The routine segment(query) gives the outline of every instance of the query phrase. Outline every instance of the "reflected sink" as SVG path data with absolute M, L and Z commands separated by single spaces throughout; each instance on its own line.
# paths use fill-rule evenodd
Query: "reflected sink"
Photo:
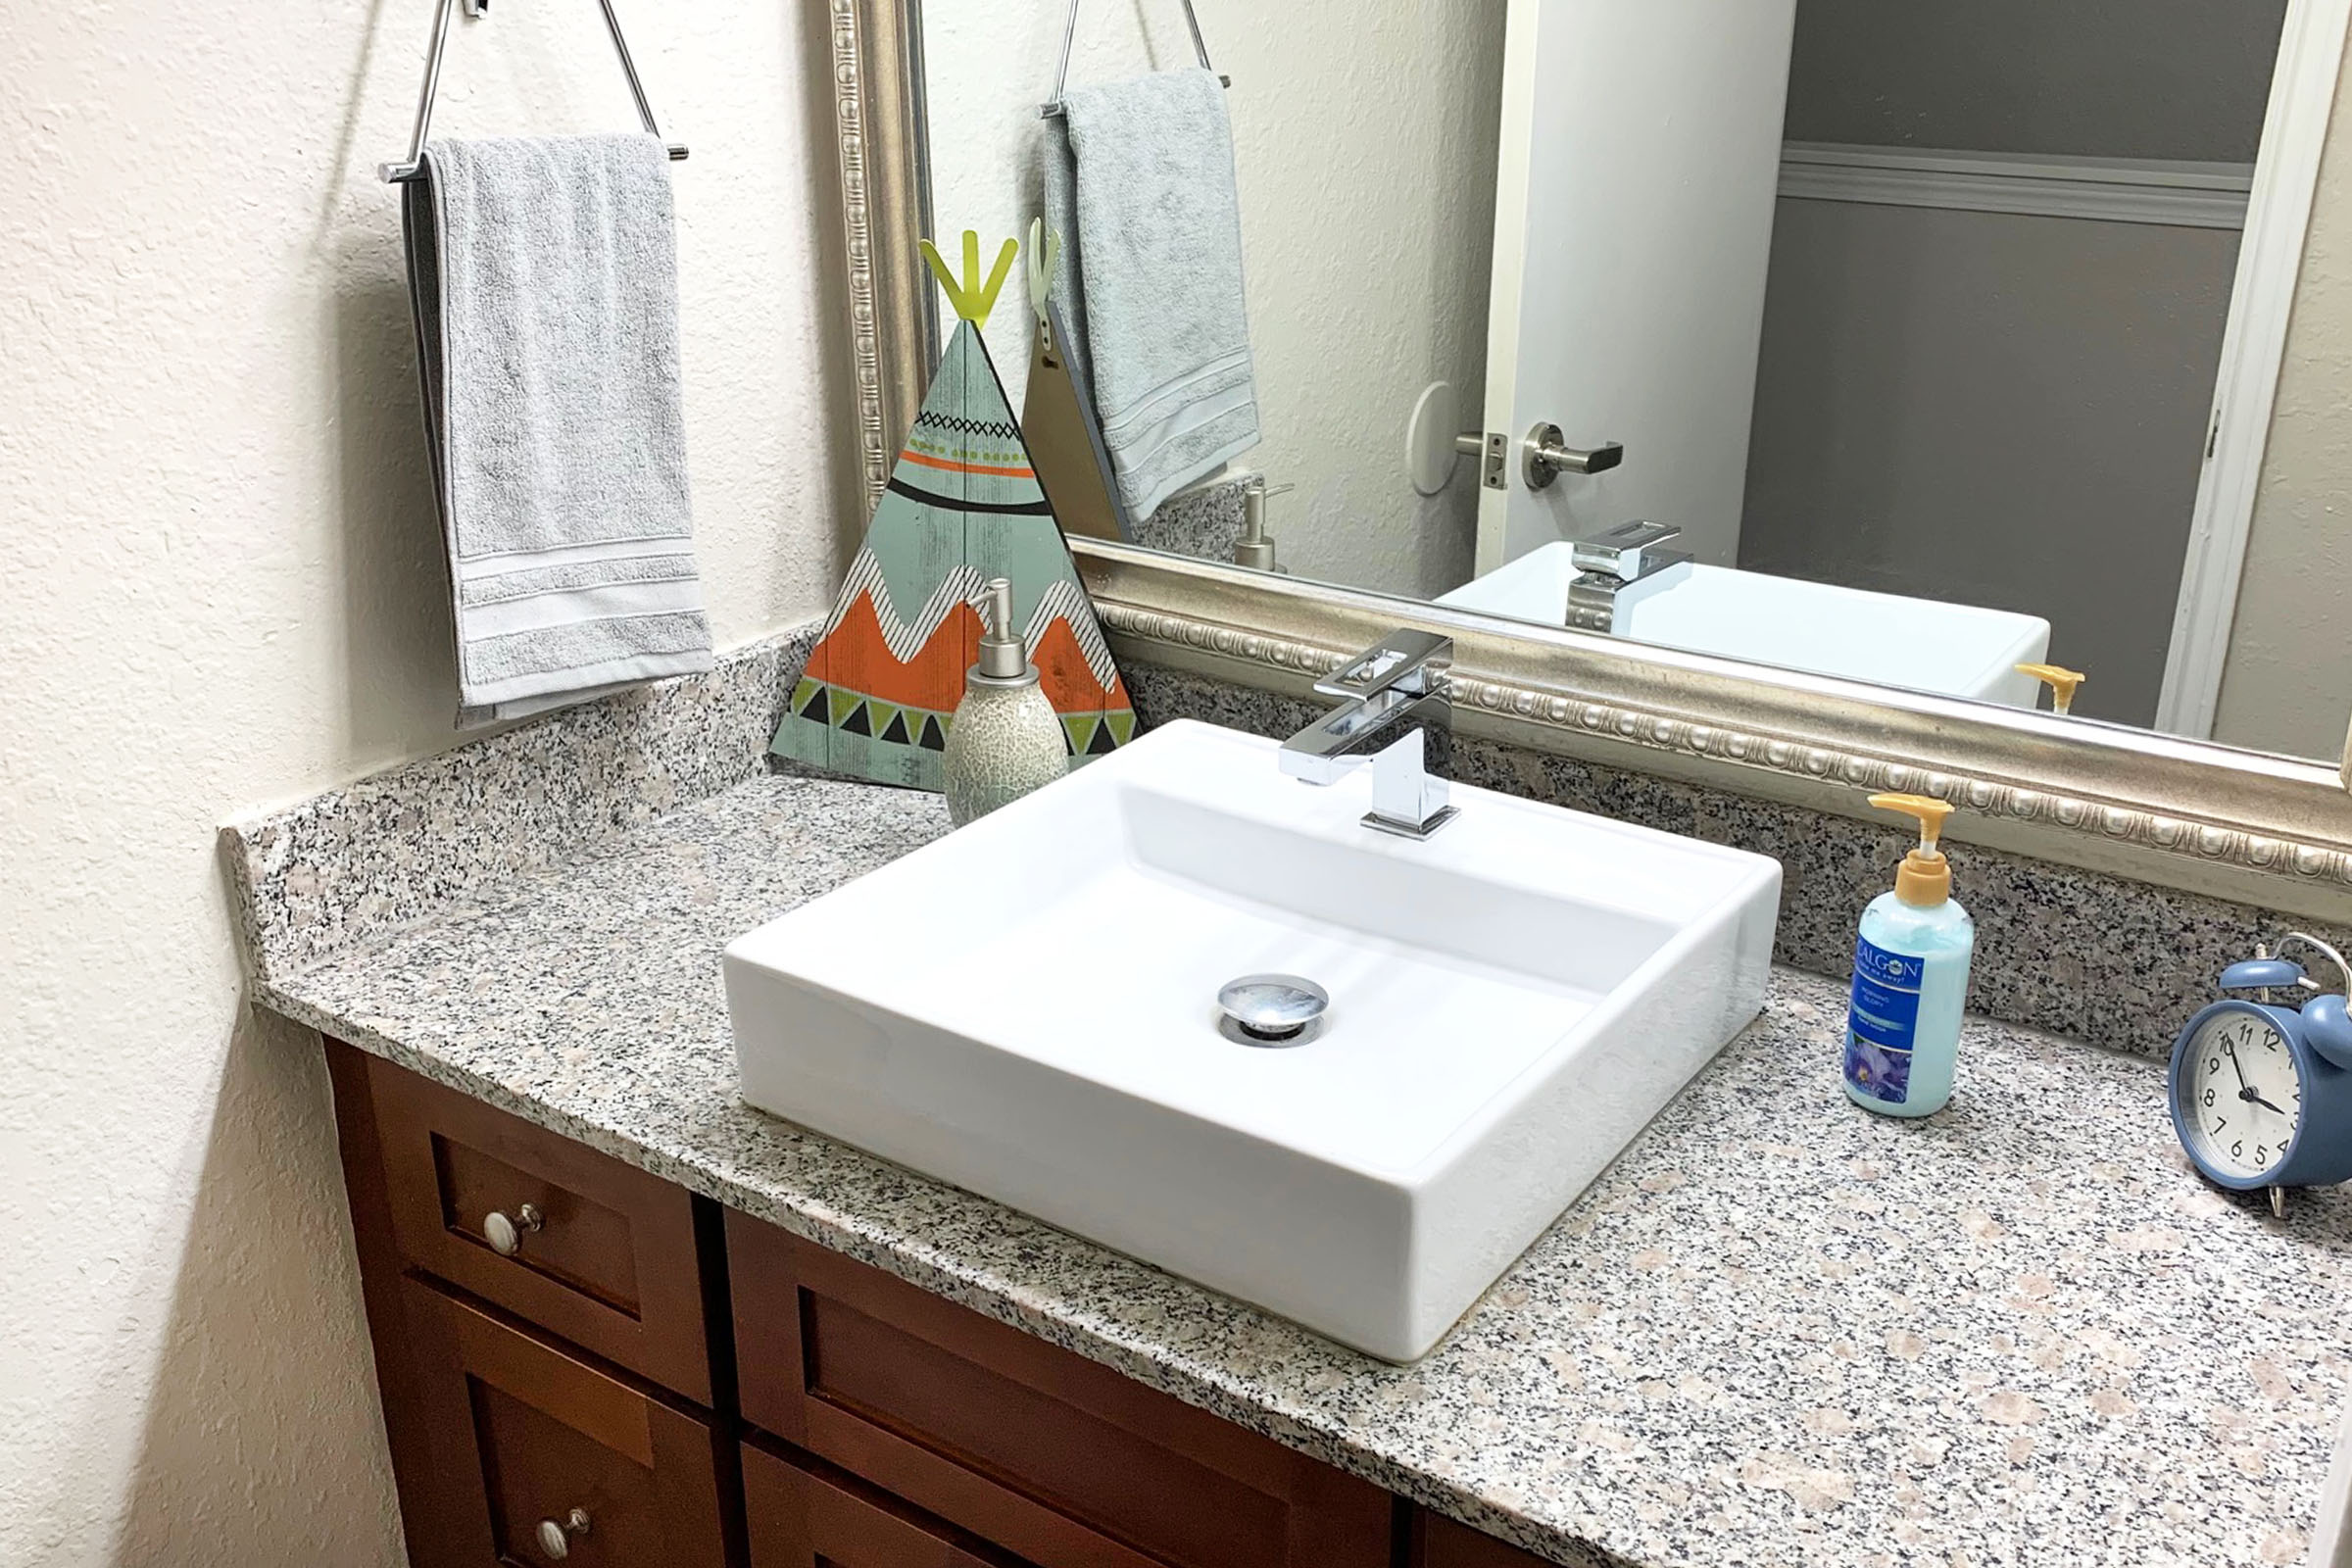
M 1694 564 L 1686 579 L 1636 604 L 1622 635 L 1641 642 L 1926 692 L 2034 708 L 2040 686 L 2013 666 L 2047 660 L 2051 624 L 2040 617 L 1973 606 L 1880 593 L 1718 566 Z M 1549 543 L 1436 600 L 1438 604 L 1554 625 L 1563 624 L 1569 584 L 1577 574 L 1568 542 Z
M 1193 721 L 1169 723 L 1079 772 L 736 940 L 723 958 L 744 1099 L 754 1105 L 1022 1210 L 1393 1360 L 1418 1357 L 1761 1006 L 1776 922 L 1781 867 L 1770 858 L 1457 785 L 1458 817 L 1424 843 L 1367 830 L 1369 767 L 1321 789 L 1280 775 L 1275 744 Z M 1220 988 L 1261 971 L 1305 976 L 1330 994 L 1329 1011 L 1302 1045 L 1244 1044 L 1220 1028 Z

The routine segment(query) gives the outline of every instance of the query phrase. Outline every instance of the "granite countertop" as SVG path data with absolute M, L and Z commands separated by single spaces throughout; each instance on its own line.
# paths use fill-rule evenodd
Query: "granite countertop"
M 263 1004 L 541 1124 L 932 1289 L 1563 1563 L 1838 1565 L 2257 1564 L 2300 1561 L 2333 1441 L 2352 1341 L 2340 1311 L 2352 1199 L 2333 1191 L 2297 1195 L 2284 1225 L 2201 1184 L 2177 1152 L 2164 1110 L 2160 1064 L 1972 1019 L 1952 1107 L 1925 1124 L 1880 1119 L 1848 1106 L 1838 1088 L 1839 988 L 1794 971 L 1776 971 L 1765 1011 L 1420 1363 L 1393 1367 L 1007 1210 L 741 1105 L 716 956 L 732 937 L 946 831 L 937 798 L 849 783 L 755 778 L 653 823 L 590 859 L 501 883 L 423 922 L 258 988 Z

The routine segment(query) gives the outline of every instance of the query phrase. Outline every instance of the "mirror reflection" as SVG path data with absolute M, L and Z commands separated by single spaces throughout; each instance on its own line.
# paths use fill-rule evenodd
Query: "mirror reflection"
M 2316 162 L 2292 126 L 2266 126 L 2285 0 L 1934 4 L 1914 0 L 1356 0 L 1269 8 L 1207 0 L 926 0 L 921 9 L 929 196 L 935 229 L 1054 235 L 1050 318 L 1004 308 L 986 337 L 1067 529 L 1526 620 L 1902 687 L 2332 759 L 2344 727 L 2328 518 L 2272 518 L 2248 554 L 2282 334 L 2262 328 L 2293 300 L 2310 176 L 2252 201 L 2265 161 Z

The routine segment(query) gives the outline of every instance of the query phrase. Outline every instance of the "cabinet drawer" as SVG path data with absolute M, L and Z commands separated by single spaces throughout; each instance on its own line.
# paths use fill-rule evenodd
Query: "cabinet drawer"
M 1017 1559 L 960 1538 L 951 1539 L 952 1528 L 921 1518 L 885 1497 L 819 1475 L 749 1442 L 741 1454 L 750 1529 L 752 1568 L 1031 1568 Z
M 733 1460 L 707 1424 L 423 1281 L 410 1278 L 402 1286 L 429 1451 L 429 1505 L 416 1511 L 431 1539 L 412 1544 L 418 1568 L 492 1568 L 564 1559 L 579 1568 L 728 1568 L 722 1525 L 722 1474 L 732 1484 Z M 548 1550 L 550 1531 L 560 1536 L 560 1551 Z
M 1388 1568 L 1392 1502 L 1383 1491 L 1016 1330 L 735 1211 L 725 1215 L 745 1419 L 1043 1568 Z
M 1447 1518 L 1416 1507 L 1411 1528 L 1409 1561 L 1413 1568 L 1549 1568 L 1546 1560 Z
M 403 1259 L 707 1406 L 713 1401 L 705 1330 L 704 1250 L 698 1244 L 694 1200 L 687 1191 L 372 1056 L 368 1064 L 395 1239 Z

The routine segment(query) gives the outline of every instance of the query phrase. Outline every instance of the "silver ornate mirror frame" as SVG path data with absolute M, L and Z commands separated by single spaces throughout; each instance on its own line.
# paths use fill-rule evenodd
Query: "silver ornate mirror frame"
M 1869 814 L 1862 797 L 1876 790 L 1924 790 L 1964 804 L 1953 837 L 2068 864 L 2323 919 L 2352 922 L 2352 741 L 2342 766 L 2253 754 L 2202 742 L 1786 671 L 1518 622 L 1074 537 L 1070 547 L 1118 655 L 1302 698 L 1315 676 L 1398 624 L 1442 630 L 1456 638 L 1456 719 L 1462 731 L 1592 762 L 1850 815 Z M 829 0 L 858 459 L 867 501 L 877 500 L 928 377 L 932 305 L 915 246 L 923 219 L 920 68 L 912 0 Z

